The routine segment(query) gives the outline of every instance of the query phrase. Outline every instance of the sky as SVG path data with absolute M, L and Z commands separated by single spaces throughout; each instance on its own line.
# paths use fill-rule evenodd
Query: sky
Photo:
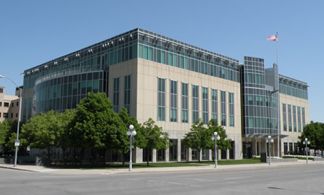
M 279 32 L 278 53 L 279 73 L 307 82 L 309 86 L 310 120 L 324 122 L 323 79 L 324 68 L 323 64 L 324 40 L 324 1 L 320 0 L 273 0 L 269 1 L 263 0 L 201 0 L 197 1 L 183 0 L 165 0 L 161 1 L 153 0 L 48 0 L 1 0 L 0 5 L 0 74 L 12 79 L 19 85 L 23 85 L 23 78 L 22 74 L 24 70 L 71 52 L 127 31 L 139 27 L 218 53 L 237 59 L 242 63 L 244 55 L 265 58 L 266 67 L 271 67 L 276 60 L 275 43 L 267 41 L 266 36 Z M 0 79 L 0 86 L 4 86 L 7 93 L 14 94 L 14 85 L 6 79 Z

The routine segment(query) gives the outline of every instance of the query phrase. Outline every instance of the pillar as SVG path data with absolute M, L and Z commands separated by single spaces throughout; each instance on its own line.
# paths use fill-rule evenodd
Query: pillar
M 169 149 L 168 147 L 165 151 L 165 162 L 169 162 Z
M 157 150 L 155 149 L 153 149 L 152 154 L 152 161 L 153 163 L 157 162 Z
M 177 139 L 177 161 L 180 162 L 181 162 L 181 139 Z
M 133 160 L 135 157 L 135 163 L 142 163 L 143 161 L 143 150 L 139 148 L 135 148 L 135 152 L 133 154 Z
M 192 150 L 193 149 L 189 148 L 187 150 L 187 161 L 192 161 Z

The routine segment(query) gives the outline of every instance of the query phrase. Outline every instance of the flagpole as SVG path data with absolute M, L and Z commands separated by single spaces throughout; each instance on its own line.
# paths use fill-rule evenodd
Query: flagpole
M 277 72 L 277 77 L 278 75 L 277 82 L 277 88 L 278 86 L 277 90 L 278 94 L 277 105 L 278 103 L 277 110 L 278 121 L 277 124 L 278 128 L 277 129 L 277 155 L 279 159 L 280 155 L 280 147 L 281 143 L 280 138 L 280 102 L 279 81 L 278 58 L 278 32 L 276 32 L 276 56 Z

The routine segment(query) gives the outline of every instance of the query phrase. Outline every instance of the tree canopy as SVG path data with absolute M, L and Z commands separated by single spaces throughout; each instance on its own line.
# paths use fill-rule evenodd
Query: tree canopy
M 303 131 L 300 137 L 299 136 L 300 141 L 299 143 L 300 147 L 304 148 L 303 142 L 305 139 L 306 137 L 310 142 L 310 148 L 324 150 L 324 123 L 316 122 L 311 121 L 311 123 L 305 126 Z

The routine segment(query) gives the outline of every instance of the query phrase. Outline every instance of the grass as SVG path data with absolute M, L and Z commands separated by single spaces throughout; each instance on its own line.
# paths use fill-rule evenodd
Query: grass
M 205 161 L 197 162 L 199 161 L 195 161 L 191 162 L 165 162 L 149 163 L 148 167 L 145 161 L 145 163 L 133 163 L 133 167 L 136 168 L 152 168 L 173 167 L 183 167 L 202 166 L 206 166 L 214 164 L 214 161 Z M 103 166 L 105 165 L 97 166 L 99 165 L 73 166 L 65 166 L 61 165 L 59 166 L 55 165 L 50 167 L 61 168 L 81 168 L 85 169 L 104 168 L 109 169 L 114 168 L 118 168 L 116 169 L 123 168 L 128 168 L 128 164 L 123 165 L 121 164 L 106 164 L 108 165 Z M 254 164 L 261 163 L 260 159 L 258 158 L 254 158 L 252 159 L 232 160 L 219 160 L 218 163 L 220 165 L 230 165 L 249 164 Z

